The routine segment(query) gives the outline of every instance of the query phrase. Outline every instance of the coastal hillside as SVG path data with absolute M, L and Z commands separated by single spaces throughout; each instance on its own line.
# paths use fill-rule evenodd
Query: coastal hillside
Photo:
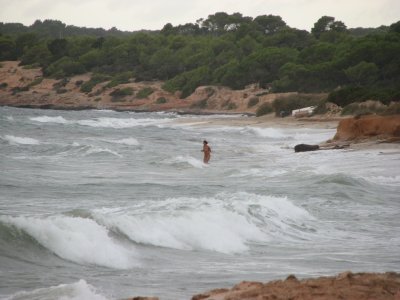
M 92 74 L 88 73 L 61 79 L 45 78 L 40 68 L 25 68 L 16 61 L 6 61 L 1 63 L 0 72 L 0 105 L 20 107 L 66 109 L 110 109 L 124 111 L 172 111 L 186 113 L 236 113 L 255 114 L 262 106 L 267 104 L 271 112 L 273 111 L 272 104 L 274 100 L 299 95 L 313 101 L 321 102 L 326 98 L 326 94 L 270 93 L 256 85 L 251 85 L 241 90 L 233 90 L 227 87 L 215 86 L 200 86 L 190 95 L 182 100 L 180 91 L 174 93 L 166 91 L 162 88 L 163 82 L 159 81 L 150 81 L 136 82 L 133 78 L 124 83 L 113 85 L 110 80 L 93 84 L 89 90 L 85 89 L 91 82 Z

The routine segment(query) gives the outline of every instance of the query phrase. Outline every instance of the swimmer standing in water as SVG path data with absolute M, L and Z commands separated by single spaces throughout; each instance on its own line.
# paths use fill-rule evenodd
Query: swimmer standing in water
M 204 156 L 203 161 L 205 164 L 208 164 L 209 161 L 211 156 L 211 149 L 208 145 L 208 143 L 205 139 L 203 142 L 203 149 L 200 151 L 204 152 Z

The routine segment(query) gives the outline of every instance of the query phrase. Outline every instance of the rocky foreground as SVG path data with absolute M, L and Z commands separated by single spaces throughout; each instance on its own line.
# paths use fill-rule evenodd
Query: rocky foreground
M 223 288 L 210 291 L 193 296 L 191 300 L 293 300 L 336 300 L 340 299 L 353 300 L 400 300 L 400 274 L 391 272 L 389 273 L 357 273 L 345 272 L 333 277 L 322 277 L 314 279 L 307 279 L 299 280 L 293 275 L 288 276 L 285 280 L 272 281 L 267 283 L 255 282 L 242 282 L 229 289 Z M 158 298 L 148 297 L 135 297 L 126 300 L 158 300 Z

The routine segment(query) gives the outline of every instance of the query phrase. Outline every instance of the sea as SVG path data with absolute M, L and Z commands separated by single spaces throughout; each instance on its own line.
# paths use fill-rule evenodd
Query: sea
M 67 111 L 0 107 L 0 299 L 16 300 L 31 299 L 91 300 L 122 299 L 137 296 L 152 296 L 168 300 L 190 299 L 193 295 L 217 288 L 229 288 L 243 280 L 264 282 L 286 278 L 290 274 L 303 278 L 335 275 L 341 272 L 400 272 L 400 151 L 392 147 L 335 150 L 295 153 L 293 147 L 298 143 L 315 144 L 331 139 L 337 129 L 318 127 L 240 126 L 231 124 L 232 116 L 218 115 L 203 116 L 156 113 L 118 112 L 105 110 Z M 212 150 L 210 164 L 203 164 L 202 141 L 207 140 Z M 225 125 L 213 125 L 212 119 L 226 118 Z

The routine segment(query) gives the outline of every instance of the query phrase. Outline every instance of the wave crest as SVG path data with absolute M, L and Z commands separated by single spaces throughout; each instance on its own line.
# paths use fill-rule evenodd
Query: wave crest
M 0 219 L 3 223 L 8 224 L 22 230 L 31 236 L 40 244 L 62 258 L 81 264 L 93 264 L 112 268 L 125 269 L 133 267 L 138 264 L 134 255 L 133 249 L 129 249 L 123 246 L 109 236 L 109 231 L 103 226 L 90 219 L 65 216 L 54 216 L 45 218 L 29 217 L 20 216 L 20 217 L 3 216 Z
M 38 145 L 40 144 L 39 140 L 32 138 L 25 137 L 21 137 L 10 135 L 6 135 L 2 138 L 7 141 L 11 144 L 15 145 L 19 144 L 24 145 Z
M 288 239 L 293 240 L 303 239 L 316 231 L 311 224 L 304 225 L 315 219 L 306 210 L 293 204 L 287 199 L 243 193 L 235 194 L 222 194 L 209 198 L 175 198 L 152 202 L 145 205 L 132 207 L 129 211 L 123 210 L 96 210 L 93 214 L 94 219 L 107 227 L 122 233 L 134 242 L 184 250 L 206 250 L 230 254 L 247 251 L 249 243 L 267 243 L 274 240 Z
M 112 128 L 119 129 L 135 127 L 140 126 L 154 126 L 164 124 L 171 121 L 171 119 L 137 118 L 122 118 L 102 117 L 90 119 L 76 120 L 68 120 L 60 116 L 55 117 L 45 116 L 38 117 L 32 117 L 29 119 L 36 122 L 45 123 L 51 123 L 73 125 L 77 124 L 77 125 L 93 127 L 102 128 Z

